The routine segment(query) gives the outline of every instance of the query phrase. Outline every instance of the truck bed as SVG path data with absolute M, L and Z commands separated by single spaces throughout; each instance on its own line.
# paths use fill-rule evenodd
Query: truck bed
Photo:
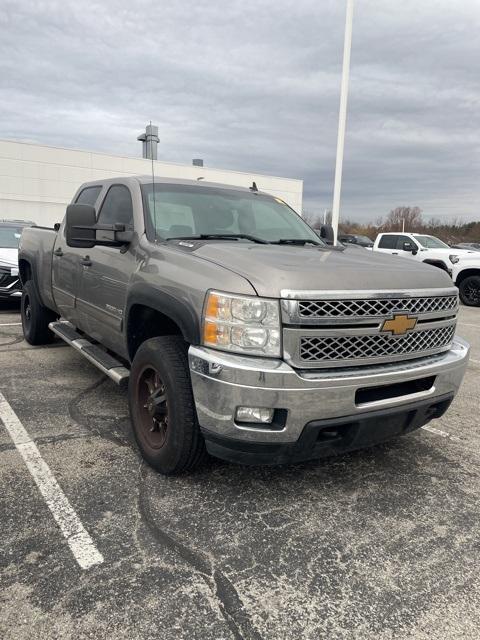
M 41 227 L 26 227 L 22 232 L 19 248 L 19 261 L 20 273 L 23 284 L 29 277 L 29 272 L 22 268 L 22 260 L 27 261 L 32 265 L 33 276 L 43 305 L 51 309 L 55 309 L 55 305 L 52 293 L 52 267 L 53 251 L 56 239 L 57 233 L 53 228 Z

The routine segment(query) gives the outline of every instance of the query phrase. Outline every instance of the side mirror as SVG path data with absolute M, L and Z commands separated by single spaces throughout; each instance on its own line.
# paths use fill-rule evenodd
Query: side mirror
M 418 252 L 416 245 L 411 242 L 408 241 L 403 243 L 403 251 L 411 252 L 413 254 L 411 255 L 416 255 Z
M 96 212 L 94 207 L 90 205 L 78 204 L 72 204 L 67 207 L 65 228 L 67 245 L 71 247 L 82 248 L 91 248 L 98 245 L 120 247 L 124 246 L 131 242 L 134 236 L 133 229 L 127 227 L 123 224 L 104 225 L 96 223 Z
M 332 226 L 324 224 L 320 228 L 319 236 L 326 244 L 333 245 L 334 241 L 334 231 Z
M 95 246 L 96 233 L 95 229 L 96 221 L 96 212 L 94 207 L 90 205 L 80 204 L 70 204 L 66 210 L 66 218 L 65 225 L 67 246 L 81 248 L 91 248 Z

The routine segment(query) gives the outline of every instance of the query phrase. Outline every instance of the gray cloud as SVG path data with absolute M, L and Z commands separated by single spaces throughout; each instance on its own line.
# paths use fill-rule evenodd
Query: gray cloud
M 3 0 L 0 27 L 0 137 L 138 156 L 140 149 L 136 136 L 150 119 L 160 127 L 161 159 L 182 162 L 201 156 L 211 166 L 297 177 L 305 179 L 305 207 L 316 212 L 330 207 L 332 197 L 345 7 L 344 1 L 232 0 L 228 3 L 211 0 L 156 2 L 94 2 Z M 480 75 L 477 68 L 480 57 L 480 6 L 476 0 L 453 3 L 445 0 L 399 1 L 356 0 L 348 126 L 341 215 L 351 218 L 373 219 L 400 204 L 419 205 L 429 215 L 480 218 Z

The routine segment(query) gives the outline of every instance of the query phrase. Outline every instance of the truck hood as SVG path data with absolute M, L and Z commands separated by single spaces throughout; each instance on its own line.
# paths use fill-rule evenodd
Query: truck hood
M 0 266 L 14 267 L 18 267 L 18 249 L 14 248 L 0 248 Z
M 449 257 L 451 255 L 457 255 L 462 261 L 466 259 L 477 259 L 480 263 L 480 253 L 471 250 L 448 248 L 450 249 L 428 249 L 420 250 L 419 255 L 425 256 L 425 259 L 430 258 L 437 258 L 441 259 L 450 264 Z
M 245 243 L 224 242 L 204 243 L 194 251 L 195 255 L 220 265 L 246 278 L 252 285 L 260 296 L 271 297 L 282 297 L 282 291 L 288 290 L 333 291 L 381 290 L 441 288 L 453 286 L 452 281 L 446 272 L 434 267 L 384 254 L 376 253 L 357 248 L 340 251 L 320 248 L 271 245 L 252 245 Z

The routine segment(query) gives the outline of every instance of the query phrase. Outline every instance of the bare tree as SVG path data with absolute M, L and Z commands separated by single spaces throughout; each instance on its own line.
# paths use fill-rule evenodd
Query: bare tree
M 303 212 L 302 216 L 307 223 L 312 227 L 314 228 L 318 228 L 321 226 L 322 222 L 322 218 L 320 213 L 316 212 L 307 211 L 303 211 Z
M 303 217 L 307 223 L 315 229 L 319 229 L 324 223 L 324 217 L 325 219 L 325 224 L 331 224 L 332 218 L 332 213 L 333 212 L 329 211 L 325 214 L 327 215 L 316 212 L 303 211 Z
M 416 206 L 415 207 L 401 206 L 390 211 L 386 219 L 384 226 L 384 230 L 393 231 L 402 231 L 403 228 L 406 231 L 416 231 L 423 227 L 422 212 L 420 208 Z

